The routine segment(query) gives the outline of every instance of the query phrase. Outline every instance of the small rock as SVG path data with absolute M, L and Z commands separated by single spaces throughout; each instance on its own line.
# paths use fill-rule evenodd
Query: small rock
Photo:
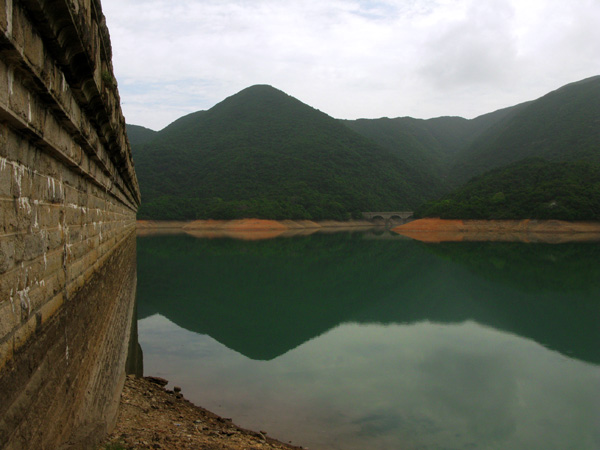
M 163 387 L 167 385 L 168 384 L 168 380 L 159 377 L 147 376 L 149 377 L 145 377 L 145 379 L 153 383 Z
M 173 390 L 174 390 L 175 393 L 181 392 L 181 387 L 177 386 L 175 386 Z

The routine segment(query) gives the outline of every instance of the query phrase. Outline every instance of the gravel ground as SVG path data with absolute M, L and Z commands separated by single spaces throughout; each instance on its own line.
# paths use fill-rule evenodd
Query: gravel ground
M 181 450 L 190 449 L 198 450 L 229 449 L 234 450 L 299 449 L 303 448 L 279 442 L 266 436 L 266 432 L 245 430 L 233 424 L 230 419 L 220 417 L 202 408 L 196 406 L 184 398 L 181 392 L 165 390 L 166 380 L 151 377 L 143 378 L 128 376 L 122 393 L 117 423 L 115 429 L 99 449 Z

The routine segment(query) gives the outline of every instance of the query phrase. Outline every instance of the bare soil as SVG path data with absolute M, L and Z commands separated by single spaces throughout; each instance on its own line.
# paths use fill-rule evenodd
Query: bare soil
M 358 230 L 364 230 L 378 227 L 377 225 L 367 221 L 350 221 L 346 222 L 332 221 L 315 222 L 306 220 L 295 221 L 285 220 L 280 221 L 249 218 L 229 221 L 221 220 L 212 220 L 180 221 L 155 221 L 141 220 L 137 221 L 137 235 L 176 234 L 183 233 L 202 238 L 208 238 L 229 237 L 246 240 L 253 240 L 270 239 L 281 236 L 287 236 L 306 235 L 318 232 L 332 232 L 349 229 Z
M 413 221 L 395 228 L 392 231 L 414 239 L 426 242 L 471 241 L 502 241 L 543 242 L 552 243 L 571 242 L 600 241 L 600 222 L 570 222 L 555 220 L 449 220 L 434 218 L 427 218 Z
M 181 392 L 165 390 L 166 380 L 151 377 L 139 378 L 129 375 L 126 380 L 120 403 L 116 427 L 99 449 L 174 450 L 184 450 L 188 449 L 201 450 L 226 449 L 231 450 L 260 450 L 275 449 L 296 450 L 301 448 L 272 439 L 263 431 L 251 431 L 236 426 L 230 419 L 221 417 L 193 404 L 184 398 Z

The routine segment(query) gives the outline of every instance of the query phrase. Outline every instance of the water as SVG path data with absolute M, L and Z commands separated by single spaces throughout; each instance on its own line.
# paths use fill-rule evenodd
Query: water
M 315 449 L 501 449 L 514 450 L 559 449 L 598 450 L 600 444 L 600 244 L 447 243 L 425 244 L 386 234 L 342 233 L 256 241 L 225 239 L 199 239 L 184 235 L 138 238 L 138 285 L 139 337 L 144 353 L 145 373 L 164 377 L 180 385 L 189 399 L 248 428 L 265 430 L 273 437 Z

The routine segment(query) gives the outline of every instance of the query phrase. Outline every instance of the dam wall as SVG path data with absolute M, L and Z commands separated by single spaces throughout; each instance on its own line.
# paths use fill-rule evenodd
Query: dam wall
M 136 275 L 135 218 L 140 196 L 113 71 L 110 40 L 99 0 L 0 0 L 0 449 L 91 448 L 114 423 L 121 390 L 134 308 Z

